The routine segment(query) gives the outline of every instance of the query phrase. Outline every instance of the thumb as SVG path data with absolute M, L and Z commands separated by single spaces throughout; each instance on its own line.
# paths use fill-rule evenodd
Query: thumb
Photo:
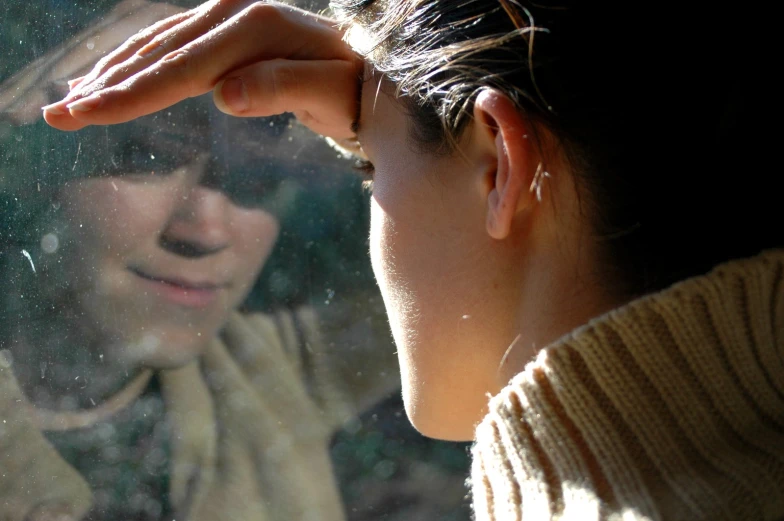
M 278 59 L 257 63 L 231 72 L 217 84 L 213 92 L 215 104 L 222 111 L 230 115 L 243 117 L 266 116 L 291 112 L 306 126 L 315 132 L 336 139 L 346 139 L 354 136 L 352 126 L 358 116 L 361 62 L 344 60 L 293 60 Z

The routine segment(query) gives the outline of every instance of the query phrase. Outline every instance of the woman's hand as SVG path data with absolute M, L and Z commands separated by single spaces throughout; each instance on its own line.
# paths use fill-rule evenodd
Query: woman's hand
M 90 73 L 71 82 L 71 92 L 61 101 L 44 107 L 44 117 L 50 125 L 63 130 L 75 130 L 91 124 L 112 124 L 124 122 L 160 110 L 186 98 L 201 95 L 213 89 L 216 106 L 228 114 L 238 116 L 265 116 L 292 111 L 306 126 L 319 133 L 340 140 L 353 137 L 352 125 L 357 113 L 361 61 L 342 40 L 342 34 L 330 20 L 286 5 L 242 0 L 213 0 L 193 10 L 174 15 L 138 33 L 96 64 Z

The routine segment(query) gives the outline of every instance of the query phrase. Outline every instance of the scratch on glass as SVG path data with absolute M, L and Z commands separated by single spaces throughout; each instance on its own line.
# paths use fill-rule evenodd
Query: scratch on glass
M 76 156 L 75 160 L 72 170 L 74 172 L 79 159 L 81 148 L 81 142 L 78 143 L 78 144 Z
M 36 269 L 32 258 L 30 254 L 27 250 L 23 249 L 21 251 L 23 255 L 27 258 L 31 266 L 33 273 L 36 273 Z

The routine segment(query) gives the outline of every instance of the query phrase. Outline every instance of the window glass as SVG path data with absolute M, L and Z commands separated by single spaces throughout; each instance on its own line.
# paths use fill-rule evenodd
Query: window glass
M 183 2 L 46 0 L 42 2 L 4 2 L 2 9 L 0 84 L 0 519 L 35 520 L 63 514 L 72 519 L 160 519 L 469 520 L 465 483 L 468 468 L 467 445 L 427 441 L 410 427 L 400 401 L 396 355 L 367 256 L 368 194 L 348 159 L 286 115 L 267 118 L 229 118 L 215 109 L 209 94 L 126 124 L 60 133 L 42 121 L 40 107 L 66 95 L 69 81 L 87 72 L 99 58 L 146 25 L 194 5 Z

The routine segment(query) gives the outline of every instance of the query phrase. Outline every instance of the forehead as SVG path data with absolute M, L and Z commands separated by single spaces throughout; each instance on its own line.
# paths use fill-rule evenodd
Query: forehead
M 359 118 L 355 126 L 357 138 L 363 147 L 373 147 L 374 142 L 387 142 L 396 140 L 402 132 L 406 131 L 408 127 L 408 118 L 404 102 L 395 96 L 394 85 L 383 77 L 383 75 L 373 70 L 367 63 L 364 68 L 363 76 L 361 85 Z

